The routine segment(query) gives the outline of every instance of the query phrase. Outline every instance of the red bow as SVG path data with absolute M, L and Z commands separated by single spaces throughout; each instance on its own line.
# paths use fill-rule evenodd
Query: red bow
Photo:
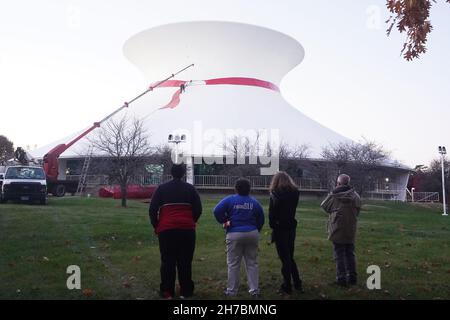
M 168 80 L 157 87 L 180 87 L 172 96 L 172 98 L 169 103 L 158 109 L 172 109 L 176 107 L 180 102 L 180 94 L 184 91 L 187 86 L 196 84 L 209 85 L 221 85 L 225 84 L 230 85 L 240 85 L 260 87 L 268 89 L 279 92 L 279 88 L 274 84 L 270 82 L 253 78 L 237 77 L 231 77 L 227 78 L 222 78 L 210 79 L 202 81 L 195 81 L 173 80 Z

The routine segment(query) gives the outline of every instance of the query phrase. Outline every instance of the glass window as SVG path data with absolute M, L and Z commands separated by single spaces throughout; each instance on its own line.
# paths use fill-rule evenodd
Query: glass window
M 32 167 L 9 167 L 6 172 L 5 179 L 27 179 L 44 180 L 45 178 L 45 174 L 42 168 Z

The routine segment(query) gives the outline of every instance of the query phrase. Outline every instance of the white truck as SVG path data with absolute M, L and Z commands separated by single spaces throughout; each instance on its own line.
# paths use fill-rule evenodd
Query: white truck
M 47 184 L 45 172 L 42 167 L 37 166 L 17 165 L 0 167 L 0 202 L 4 203 L 10 200 L 32 202 L 36 201 L 43 205 L 47 204 Z

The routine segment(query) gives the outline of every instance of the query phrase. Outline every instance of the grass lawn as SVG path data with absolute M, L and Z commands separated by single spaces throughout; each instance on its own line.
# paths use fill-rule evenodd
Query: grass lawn
M 136 201 L 129 201 L 129 208 L 118 208 L 119 201 L 107 199 L 66 197 L 62 198 L 50 198 L 48 206 L 7 203 L 0 205 L 0 299 L 157 299 L 159 284 L 159 259 L 158 242 L 150 227 L 147 212 L 147 204 Z M 302 294 L 295 293 L 288 299 L 450 299 L 450 218 L 440 216 L 440 208 L 390 202 L 366 202 L 360 215 L 357 247 L 359 286 L 349 289 L 334 288 L 334 266 L 331 243 L 326 240 L 325 228 L 326 216 L 318 207 L 319 201 L 302 201 L 297 212 L 299 223 L 296 244 L 296 257 L 304 282 L 306 292 Z M 197 229 L 197 244 L 193 264 L 193 275 L 196 286 L 196 299 L 223 299 L 222 293 L 226 282 L 226 261 L 223 230 L 212 217 L 212 209 L 219 199 L 220 195 L 202 195 L 204 210 Z M 270 233 L 267 223 L 261 234 L 260 251 L 259 255 L 261 298 L 280 299 L 276 292 L 281 282 L 280 264 L 273 245 L 269 245 Z M 70 265 L 80 265 L 82 290 L 68 290 L 66 286 L 66 268 Z M 381 266 L 381 290 L 368 290 L 365 285 L 367 277 L 366 267 L 373 264 Z M 243 271 L 239 299 L 248 299 Z M 260 198 L 266 210 L 268 203 L 267 199 Z

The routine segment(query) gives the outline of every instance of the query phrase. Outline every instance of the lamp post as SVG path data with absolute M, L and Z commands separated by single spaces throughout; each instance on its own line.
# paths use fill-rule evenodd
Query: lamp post
M 186 142 L 186 135 L 182 134 L 183 135 L 177 135 L 169 134 L 168 137 L 168 142 L 171 143 L 175 143 L 176 147 L 175 148 L 176 155 L 175 153 L 175 164 L 178 164 L 178 154 L 179 156 L 178 145 L 179 143 Z
M 383 196 L 383 201 L 384 199 L 384 194 L 386 194 L 386 198 L 389 199 L 389 181 L 390 181 L 388 177 L 386 177 L 385 180 L 385 182 Z
M 445 146 L 439 146 L 438 149 L 441 156 L 441 161 L 442 177 L 442 181 L 443 199 L 443 211 L 444 211 L 442 215 L 444 216 L 448 216 L 447 212 L 446 203 L 445 184 L 444 163 L 444 159 L 446 154 L 446 150 Z

